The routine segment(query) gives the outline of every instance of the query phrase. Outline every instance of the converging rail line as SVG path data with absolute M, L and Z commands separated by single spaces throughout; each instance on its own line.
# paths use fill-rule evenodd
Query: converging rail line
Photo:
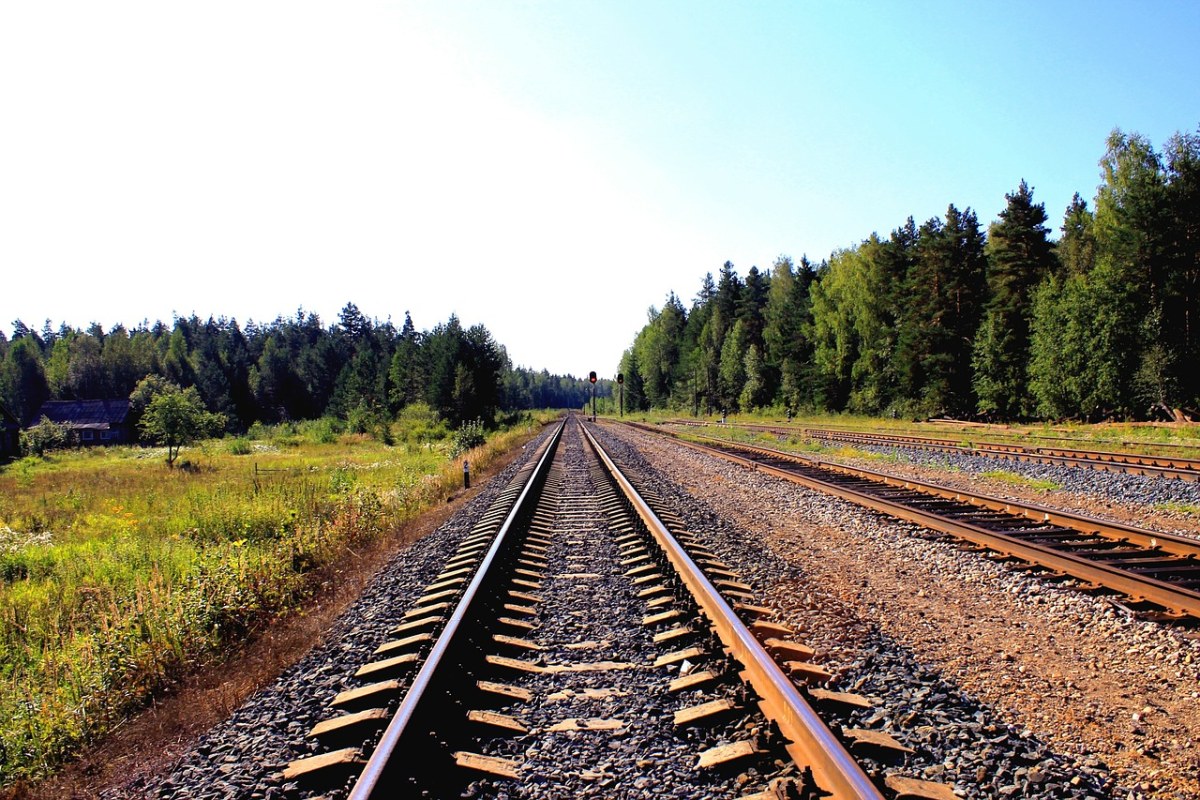
M 1200 619 L 1200 541 L 1044 507 L 960 490 L 757 446 L 703 436 L 704 443 L 683 439 L 676 433 L 637 423 L 626 423 L 638 429 L 673 438 L 679 444 L 831 494 L 894 517 L 949 534 L 1005 556 L 1019 559 L 1079 580 L 1086 589 L 1108 589 L 1122 594 L 1144 615 L 1167 620 Z
M 686 796 L 878 798 L 944 800 L 955 797 L 950 788 L 879 767 L 912 752 L 884 733 L 846 726 L 850 711 L 872 706 L 866 698 L 820 688 L 832 679 L 790 629 L 771 620 L 773 609 L 759 604 L 752 590 L 646 486 L 627 476 L 586 427 L 571 415 L 483 517 L 417 603 L 397 620 L 390 639 L 356 675 L 361 685 L 333 699 L 330 718 L 309 732 L 325 751 L 291 763 L 280 779 L 313 791 L 347 792 L 350 798 L 458 796 L 469 785 L 472 796 L 561 797 L 608 785 L 607 797 L 680 790 L 672 781 L 691 780 Z M 766 783 L 757 790 L 729 777 L 740 764 Z
M 914 435 L 812 428 L 799 428 L 753 423 L 739 423 L 729 426 L 786 435 L 799 435 L 817 442 L 833 442 L 876 447 L 899 447 L 937 452 L 948 452 L 1032 463 L 1039 463 L 1140 475 L 1193 482 L 1200 481 L 1200 460 L 1173 456 L 1041 446 L 1034 447 L 1015 443 L 975 441 L 966 443 L 962 440 Z M 701 424 L 690 420 L 673 420 L 673 424 L 693 426 Z
M 929 450 L 954 452 L 1027 462 L 1053 464 L 1182 480 L 1193 482 L 1200 480 L 1200 460 L 1180 457 L 1040 446 L 1034 447 L 1014 443 L 986 442 L 966 443 L 929 437 L 805 428 L 804 436 L 819 441 L 835 441 L 872 446 L 905 447 Z

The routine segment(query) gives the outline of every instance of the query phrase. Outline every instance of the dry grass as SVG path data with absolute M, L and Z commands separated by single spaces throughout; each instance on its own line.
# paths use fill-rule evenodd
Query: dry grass
M 348 555 L 395 538 L 418 513 L 452 494 L 461 482 L 461 462 L 445 452 L 419 425 L 399 426 L 394 448 L 362 437 L 337 436 L 316 425 L 274 429 L 247 443 L 213 442 L 185 454 L 189 468 L 170 470 L 150 451 L 125 448 L 56 455 L 46 461 L 23 460 L 0 472 L 0 677 L 0 784 L 47 775 L 83 747 L 100 740 L 153 698 L 178 687 L 184 678 L 307 603 L 322 590 L 320 577 Z M 533 428 L 531 421 L 466 455 L 478 470 Z

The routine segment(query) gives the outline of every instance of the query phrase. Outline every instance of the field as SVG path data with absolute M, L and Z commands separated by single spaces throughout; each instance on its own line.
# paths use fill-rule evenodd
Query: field
M 391 446 L 370 438 L 342 434 L 327 420 L 252 430 L 250 436 L 209 441 L 186 450 L 174 469 L 167 468 L 163 451 L 139 448 L 90 449 L 24 459 L 0 468 L 0 785 L 49 773 L 82 746 L 104 735 L 188 672 L 227 653 L 280 615 L 301 611 L 314 590 L 314 575 L 373 539 L 396 535 L 405 521 L 461 486 L 463 457 L 478 470 L 533 431 L 536 421 L 530 416 L 466 453 L 459 453 L 455 437 L 419 408 L 410 410 L 393 426 Z

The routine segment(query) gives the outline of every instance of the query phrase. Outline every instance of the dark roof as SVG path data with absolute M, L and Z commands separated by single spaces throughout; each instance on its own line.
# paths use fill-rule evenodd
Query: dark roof
M 126 399 L 120 400 L 102 400 L 46 401 L 37 414 L 38 421 L 44 416 L 59 424 L 91 427 L 123 424 L 129 412 L 130 402 Z

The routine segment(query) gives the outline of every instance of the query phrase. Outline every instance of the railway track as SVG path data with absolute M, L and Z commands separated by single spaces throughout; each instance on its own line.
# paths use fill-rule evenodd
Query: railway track
M 419 600 L 396 620 L 391 639 L 356 673 L 357 686 L 333 699 L 329 718 L 309 731 L 323 751 L 290 764 L 280 777 L 291 792 L 345 794 L 355 800 L 388 796 L 635 797 L 666 795 L 716 797 L 953 798 L 948 786 L 915 779 L 888 765 L 903 761 L 909 750 L 886 735 L 845 725 L 851 713 L 871 704 L 863 698 L 822 688 L 832 677 L 788 628 L 771 621 L 772 611 L 645 486 L 637 487 L 579 422 L 571 416 L 497 500 Z
M 731 426 L 783 435 L 800 435 L 811 440 L 826 443 L 838 443 L 874 447 L 896 447 L 979 456 L 1030 463 L 1038 463 L 1131 474 L 1192 482 L 1200 481 L 1200 460 L 1182 457 L 1044 446 L 1036 446 L 999 442 L 965 442 L 961 439 L 954 439 L 912 435 L 874 433 L 829 429 L 789 427 L 748 423 Z M 699 424 L 688 420 L 677 420 L 672 423 L 693 426 Z
M 936 451 L 953 452 L 1027 462 L 1052 464 L 1142 475 L 1195 482 L 1200 479 L 1200 460 L 1179 457 L 1041 446 L 1033 447 L 1014 443 L 980 442 L 964 444 L 960 441 L 918 436 L 855 432 L 823 429 L 804 429 L 804 436 L 817 441 L 834 441 L 871 446 L 912 448 Z
M 1200 541 L 1030 504 L 982 495 L 864 469 L 823 462 L 819 459 L 705 436 L 703 442 L 689 441 L 669 431 L 629 422 L 638 429 L 673 438 L 681 444 L 831 494 L 877 511 L 945 533 L 1008 558 L 1014 558 L 1078 580 L 1084 589 L 1113 591 L 1124 595 L 1133 609 L 1145 616 L 1165 620 L 1200 620 Z

